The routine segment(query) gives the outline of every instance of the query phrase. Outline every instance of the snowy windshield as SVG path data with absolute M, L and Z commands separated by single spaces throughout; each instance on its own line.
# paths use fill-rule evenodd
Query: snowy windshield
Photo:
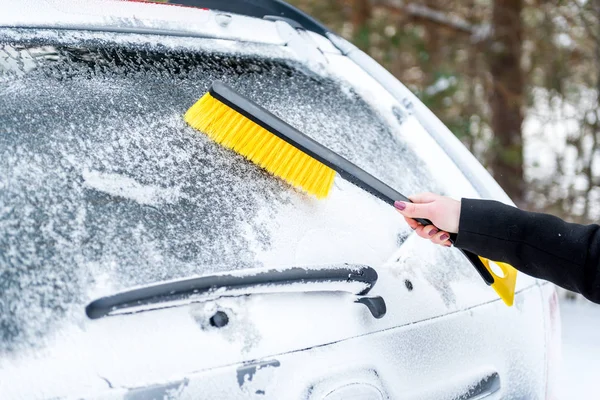
M 385 119 L 346 82 L 315 73 L 294 61 L 195 49 L 180 49 L 102 41 L 87 41 L 69 45 L 42 38 L 12 39 L 4 37 L 0 42 L 0 314 L 0 352 L 10 350 L 17 339 L 31 341 L 67 315 L 81 314 L 81 308 L 94 296 L 162 280 L 264 265 L 257 255 L 273 246 L 277 210 L 294 201 L 304 202 L 304 225 L 324 214 L 315 212 L 317 201 L 293 189 L 232 152 L 218 146 L 183 123 L 182 113 L 204 94 L 213 80 L 222 80 L 320 142 L 333 149 L 405 194 L 426 190 L 445 192 L 417 154 L 390 128 Z M 407 235 L 404 226 L 398 229 L 398 247 Z M 99 286 L 106 290 L 93 292 Z M 295 224 L 293 217 L 286 224 Z

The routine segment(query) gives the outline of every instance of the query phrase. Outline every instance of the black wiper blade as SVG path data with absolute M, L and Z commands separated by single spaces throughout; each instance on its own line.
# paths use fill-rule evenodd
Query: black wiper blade
M 98 319 L 116 312 L 121 313 L 134 308 L 153 304 L 198 297 L 198 302 L 208 295 L 227 296 L 233 293 L 238 295 L 255 293 L 276 292 L 281 292 L 286 290 L 273 290 L 273 286 L 283 287 L 298 283 L 308 285 L 300 287 L 297 291 L 332 291 L 327 285 L 333 283 L 346 283 L 341 287 L 334 287 L 333 291 L 344 291 L 361 296 L 367 294 L 376 283 L 378 276 L 375 270 L 369 266 L 344 264 L 340 266 L 330 266 L 321 268 L 313 267 L 294 267 L 279 269 L 264 269 L 242 270 L 224 274 L 218 274 L 188 279 L 166 282 L 122 292 L 95 300 L 88 305 L 85 310 L 87 315 L 90 319 Z

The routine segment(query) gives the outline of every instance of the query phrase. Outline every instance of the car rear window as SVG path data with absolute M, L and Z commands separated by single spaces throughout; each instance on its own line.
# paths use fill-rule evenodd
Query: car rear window
M 366 103 L 350 84 L 313 72 L 294 60 L 193 49 L 176 49 L 155 45 L 114 43 L 108 40 L 79 40 L 77 45 L 39 36 L 25 40 L 7 30 L 0 40 L 0 293 L 0 352 L 9 351 L 20 342 L 33 342 L 66 316 L 80 318 L 82 306 L 95 294 L 163 280 L 260 265 L 256 254 L 272 245 L 268 219 L 257 218 L 259 213 L 274 213 L 294 197 L 304 195 L 230 151 L 220 147 L 185 125 L 181 116 L 217 79 L 224 81 L 318 141 L 333 149 L 402 192 L 412 193 L 424 190 L 443 191 L 417 154 L 395 134 L 378 110 Z M 248 240 L 248 231 L 257 241 Z M 68 33 L 76 40 L 78 32 Z

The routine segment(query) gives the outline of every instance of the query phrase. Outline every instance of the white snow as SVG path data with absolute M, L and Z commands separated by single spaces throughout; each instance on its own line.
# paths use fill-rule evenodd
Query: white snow
M 457 84 L 457 79 L 453 75 L 448 77 L 441 77 L 436 80 L 433 84 L 429 86 L 425 89 L 425 93 L 430 96 L 433 96 L 448 89 L 453 86 Z
M 558 387 L 559 399 L 590 399 L 598 397 L 598 374 L 600 370 L 600 306 L 582 299 L 578 301 L 561 301 L 560 305 L 562 322 L 562 357 L 561 376 Z
M 111 173 L 103 173 L 96 171 L 84 170 L 82 174 L 86 186 L 111 195 L 122 197 L 133 200 L 141 204 L 147 205 L 167 203 L 174 203 L 182 196 L 179 188 L 170 187 L 164 188 L 154 185 L 143 185 L 133 179 L 123 175 Z
M 0 26 L 52 27 L 60 27 L 95 30 L 99 27 L 107 31 L 155 32 L 160 31 L 178 35 L 205 37 L 214 37 L 262 43 L 284 44 L 279 35 L 274 22 L 239 15 L 231 16 L 231 22 L 226 25 L 220 23 L 222 19 L 217 12 L 202 9 L 158 4 L 147 4 L 110 0 L 48 0 L 44 1 L 29 0 L 17 2 L 0 2 L 3 12 L 0 16 Z

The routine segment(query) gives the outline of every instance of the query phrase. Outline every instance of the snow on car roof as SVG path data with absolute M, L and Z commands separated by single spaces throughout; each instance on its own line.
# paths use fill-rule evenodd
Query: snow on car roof
M 144 2 L 134 2 L 118 0 L 23 0 L 18 2 L 8 1 L 0 1 L 1 12 L 0 17 L 0 26 L 9 27 L 17 27 L 92 30 L 149 34 L 165 34 L 173 36 L 194 37 L 204 37 L 284 45 L 285 43 L 278 33 L 275 22 L 238 15 L 228 15 L 205 9 Z

